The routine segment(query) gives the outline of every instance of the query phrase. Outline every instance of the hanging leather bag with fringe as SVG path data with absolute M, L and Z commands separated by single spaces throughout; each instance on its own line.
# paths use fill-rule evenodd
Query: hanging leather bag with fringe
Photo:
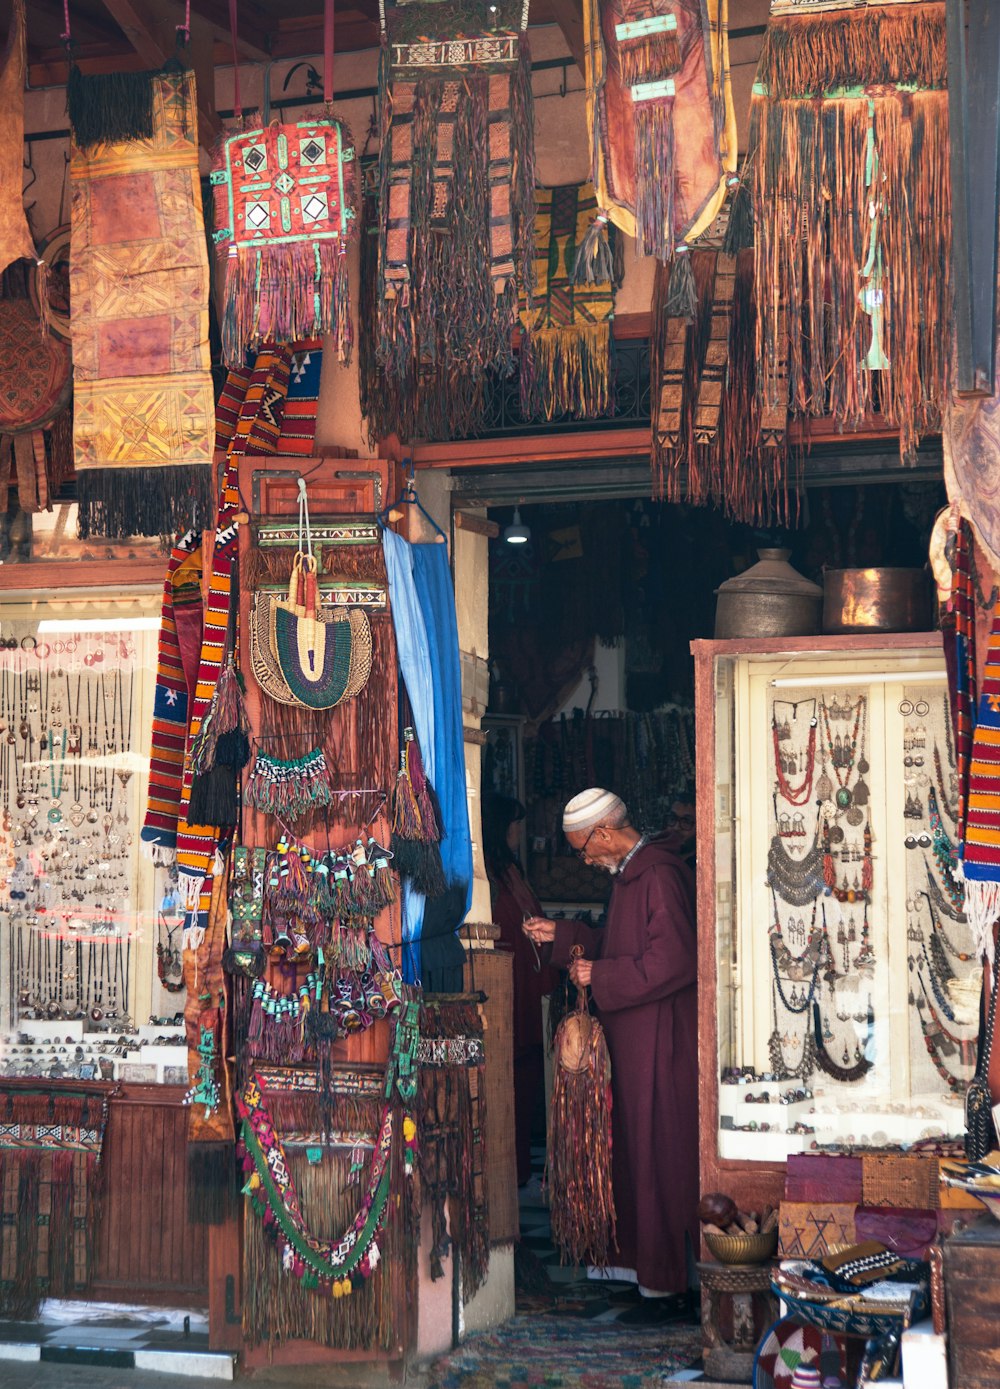
M 555 1071 L 548 1135 L 547 1177 L 552 1235 L 563 1262 L 583 1263 L 605 1269 L 616 1246 L 616 1216 L 611 1174 L 612 1134 L 611 1062 L 603 1027 L 589 1011 L 589 990 L 580 988 L 575 1009 L 562 1019 L 554 1039 Z M 576 959 L 583 955 L 579 945 L 572 952 Z

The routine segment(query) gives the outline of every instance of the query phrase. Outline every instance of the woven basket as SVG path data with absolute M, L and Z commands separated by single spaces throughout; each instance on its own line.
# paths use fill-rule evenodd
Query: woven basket
M 863 1155 L 863 1205 L 868 1206 L 886 1206 L 915 1209 L 937 1209 L 940 1204 L 938 1158 L 932 1156 L 914 1156 L 895 1153 L 871 1153 Z

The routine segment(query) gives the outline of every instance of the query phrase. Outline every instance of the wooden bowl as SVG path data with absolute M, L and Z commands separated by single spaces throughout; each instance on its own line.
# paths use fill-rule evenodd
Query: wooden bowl
M 778 1230 L 776 1228 L 765 1233 L 730 1235 L 720 1235 L 704 1232 L 704 1240 L 709 1250 L 720 1263 L 731 1265 L 761 1263 L 774 1256 L 778 1243 Z

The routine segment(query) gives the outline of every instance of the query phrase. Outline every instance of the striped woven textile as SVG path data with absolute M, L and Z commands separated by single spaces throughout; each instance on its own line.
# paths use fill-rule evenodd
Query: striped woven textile
M 318 404 L 323 356 L 321 340 L 311 340 L 289 345 L 292 355 L 291 370 L 277 451 L 282 456 L 310 456 L 314 454 Z
M 267 346 L 258 353 L 252 368 L 230 370 L 217 406 L 216 419 L 216 448 L 238 454 L 273 454 L 278 451 L 289 386 L 289 377 L 292 360 L 290 348 Z
M 529 418 L 567 414 L 589 419 L 607 413 L 611 398 L 611 325 L 614 313 L 614 291 L 611 282 L 573 283 L 579 248 L 598 211 L 596 194 L 591 183 L 536 189 L 536 212 L 534 232 L 534 289 L 530 305 L 522 287 L 520 310 L 522 333 L 520 376 L 522 413 Z
M 178 816 L 180 807 L 187 733 L 188 693 L 177 626 L 176 604 L 185 599 L 200 604 L 201 532 L 190 530 L 178 540 L 170 555 L 164 586 L 157 660 L 157 676 L 155 689 L 147 808 L 140 839 L 144 851 L 157 863 L 171 863 L 175 858 Z
M 954 715 L 956 766 L 958 782 L 957 835 L 960 842 L 964 840 L 968 800 L 970 764 L 976 717 L 977 688 L 975 595 L 971 567 L 971 550 L 974 540 L 968 522 L 962 519 L 957 530 L 951 596 L 955 617 L 956 666 L 955 674 Z
M 235 455 L 230 455 L 219 504 L 208 599 L 205 611 L 201 658 L 197 683 L 189 721 L 189 746 L 197 735 L 212 699 L 221 669 L 227 630 L 232 561 L 237 554 L 239 526 L 236 517 L 241 508 L 238 486 L 238 465 Z M 187 824 L 186 811 L 190 798 L 192 774 L 190 761 L 186 759 L 181 801 L 183 820 L 177 839 L 177 865 L 185 906 L 190 909 L 195 906 L 206 879 L 212 876 L 219 834 L 215 827 Z
M 977 722 L 973 735 L 969 775 L 963 862 L 966 887 L 965 910 L 979 956 L 985 953 L 992 966 L 994 954 L 992 926 L 1000 914 L 1000 602 L 998 598 L 995 607 L 979 701 Z

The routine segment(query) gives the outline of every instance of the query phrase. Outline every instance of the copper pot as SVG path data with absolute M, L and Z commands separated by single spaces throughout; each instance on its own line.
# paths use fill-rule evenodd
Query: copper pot
M 930 591 L 926 570 L 915 568 L 874 568 L 870 569 L 825 569 L 824 577 L 823 632 L 828 633 L 926 631 L 930 623 Z
M 724 582 L 716 591 L 717 599 L 715 637 L 719 639 L 812 635 L 818 633 L 823 590 L 794 570 L 788 562 L 790 550 L 771 548 L 758 550 L 759 562 L 742 573 Z

